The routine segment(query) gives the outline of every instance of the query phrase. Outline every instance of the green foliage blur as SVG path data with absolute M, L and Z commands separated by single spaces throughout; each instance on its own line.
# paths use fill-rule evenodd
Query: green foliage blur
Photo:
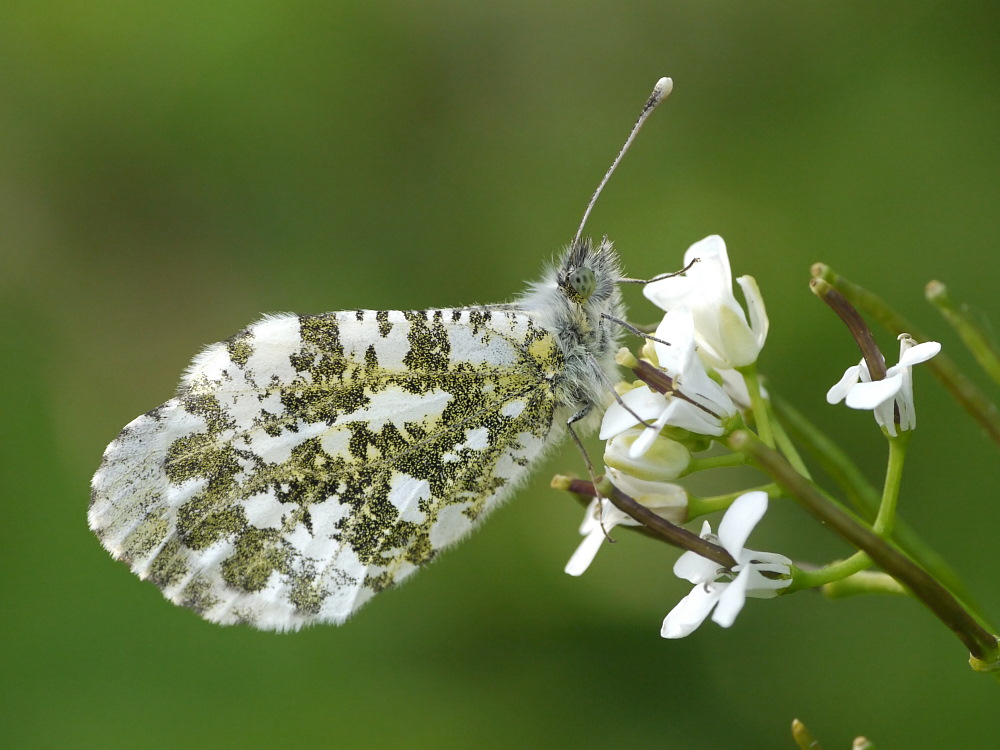
M 0 747 L 13 748 L 337 747 L 342 748 L 791 748 L 789 725 L 796 716 L 830 749 L 865 733 L 881 747 L 996 748 L 996 684 L 969 671 L 959 641 L 912 600 L 864 598 L 831 603 L 809 593 L 748 605 L 731 631 L 708 624 L 683 642 L 660 640 L 659 622 L 688 588 L 671 574 L 675 551 L 622 529 L 580 580 L 561 573 L 578 540 L 579 505 L 546 487 L 553 472 L 584 472 L 581 458 L 568 444 L 473 538 L 342 626 L 281 635 L 214 626 L 171 604 L 106 554 L 86 527 L 88 483 L 105 446 L 130 419 L 167 399 L 191 355 L 268 312 L 448 306 L 508 299 L 570 239 L 589 197 L 658 76 L 673 76 L 675 92 L 649 123 L 591 217 L 589 232 L 613 238 L 631 275 L 675 271 L 688 244 L 714 232 L 726 237 L 735 273 L 758 278 L 773 324 L 761 364 L 772 390 L 791 400 L 849 449 L 876 484 L 884 473 L 885 444 L 870 414 L 825 405 L 823 394 L 858 356 L 844 328 L 808 291 L 809 264 L 821 260 L 883 295 L 932 334 L 971 372 L 971 360 L 921 296 L 933 277 L 997 322 L 997 238 L 1000 234 L 1000 7 L 994 2 L 550 2 L 65 2 L 13 2 L 0 9 L 0 316 L 4 604 L 0 621 Z M 950 560 L 996 618 L 996 451 L 924 371 L 916 373 L 918 421 L 899 512 Z M 753 546 L 820 563 L 846 554 L 846 548 L 789 503 L 777 502 L 752 539 Z M 657 313 L 630 291 L 633 320 L 651 323 Z M 757 479 L 720 474 L 718 490 Z M 897 344 L 878 334 L 892 363 Z

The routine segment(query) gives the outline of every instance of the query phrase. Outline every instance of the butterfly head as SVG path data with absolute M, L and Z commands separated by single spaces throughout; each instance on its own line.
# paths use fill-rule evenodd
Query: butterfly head
M 566 277 L 563 282 L 562 287 L 569 298 L 581 305 L 594 294 L 596 287 L 596 276 L 593 270 L 588 267 L 581 267 L 572 270 Z
M 617 295 L 617 282 L 621 275 L 618 258 L 610 242 L 605 237 L 598 246 L 594 247 L 589 239 L 582 238 L 569 247 L 556 271 L 556 285 L 569 302 L 580 307 L 602 306 Z

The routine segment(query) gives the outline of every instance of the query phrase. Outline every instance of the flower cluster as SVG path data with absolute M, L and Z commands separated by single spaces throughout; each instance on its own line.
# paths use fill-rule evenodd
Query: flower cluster
M 645 296 L 664 311 L 662 319 L 643 347 L 638 361 L 624 350 L 618 361 L 631 367 L 637 380 L 617 386 L 617 398 L 604 415 L 599 435 L 605 442 L 605 474 L 615 488 L 616 502 L 599 496 L 590 503 L 579 533 L 584 537 L 564 570 L 579 577 L 589 566 L 614 527 L 642 525 L 626 511 L 621 494 L 673 525 L 678 533 L 664 538 L 687 548 L 674 565 L 674 574 L 695 586 L 666 616 L 660 634 L 667 639 L 687 636 L 709 617 L 724 628 L 731 625 L 748 597 L 767 598 L 786 592 L 794 579 L 806 579 L 786 556 L 745 548 L 747 538 L 767 510 L 768 492 L 757 490 L 711 498 L 696 498 L 675 481 L 700 469 L 725 464 L 726 456 L 699 454 L 752 423 L 761 441 L 774 450 L 771 410 L 756 375 L 756 362 L 768 335 L 768 317 L 758 285 L 750 275 L 737 278 L 747 307 L 736 300 L 726 247 L 721 237 L 710 236 L 691 246 L 684 256 L 685 272 L 650 281 L 644 288 Z M 915 428 L 911 367 L 936 355 L 941 346 L 935 342 L 919 344 L 906 335 L 900 337 L 900 363 L 886 370 L 881 354 L 869 347 L 870 333 L 856 334 L 854 328 L 864 327 L 859 317 L 848 324 L 868 358 L 850 368 L 826 396 L 830 404 L 844 400 L 852 408 L 873 410 L 877 423 L 891 436 Z M 705 520 L 699 538 L 675 526 L 710 511 L 726 509 L 717 536 Z M 730 453 L 729 465 L 743 465 L 746 456 Z M 867 362 L 883 365 L 874 376 Z M 646 512 L 631 505 L 637 516 Z
M 741 424 L 740 411 L 749 407 L 751 399 L 739 369 L 753 366 L 767 336 L 768 319 L 756 281 L 748 275 L 737 279 L 747 301 L 750 318 L 735 298 L 727 252 L 722 237 L 711 236 L 693 245 L 685 254 L 686 273 L 649 282 L 643 294 L 666 312 L 643 351 L 643 359 L 655 369 L 655 377 L 623 387 L 616 402 L 609 407 L 602 422 L 600 437 L 606 441 L 604 460 L 607 474 L 615 488 L 674 524 L 688 520 L 689 495 L 672 481 L 686 474 L 693 461 L 692 451 L 703 448 Z M 752 492 L 735 501 L 723 520 L 717 538 L 706 521 L 701 538 L 723 546 L 737 563 L 729 570 L 690 551 L 681 556 L 674 571 L 697 586 L 668 616 L 661 634 L 669 639 L 690 633 L 718 605 L 715 621 L 729 625 L 747 596 L 772 595 L 789 582 L 788 558 L 743 549 L 743 543 L 767 506 L 766 494 Z M 565 568 L 574 576 L 584 572 L 613 527 L 639 523 L 605 499 L 592 501 L 579 532 L 585 537 Z
M 753 366 L 766 339 L 769 320 L 755 279 L 746 275 L 737 279 L 747 299 L 750 319 L 735 298 L 727 250 L 721 237 L 713 235 L 691 246 L 683 257 L 688 272 L 652 281 L 644 287 L 644 295 L 666 313 L 644 350 L 645 358 L 664 374 L 663 383 L 643 383 L 619 395 L 620 399 L 607 410 L 601 428 L 601 438 L 607 441 L 628 433 L 628 457 L 637 460 L 655 444 L 665 427 L 673 427 L 693 435 L 712 438 L 722 436 L 732 427 L 738 404 L 745 407 L 749 402 L 746 388 L 735 369 Z M 639 424 L 645 425 L 640 435 L 629 434 Z

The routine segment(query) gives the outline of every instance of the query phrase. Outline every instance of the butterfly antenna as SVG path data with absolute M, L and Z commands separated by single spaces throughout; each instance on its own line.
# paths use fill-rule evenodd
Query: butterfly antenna
M 672 79 L 667 76 L 658 80 L 653 89 L 627 139 L 601 181 L 589 202 L 572 244 L 574 247 L 579 241 L 590 214 L 599 196 L 625 154 L 628 150 L 639 131 L 654 109 L 671 93 L 673 85 Z

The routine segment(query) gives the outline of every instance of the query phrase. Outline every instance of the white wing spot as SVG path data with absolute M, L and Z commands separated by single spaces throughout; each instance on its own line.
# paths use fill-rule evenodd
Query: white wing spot
M 291 357 L 301 349 L 302 343 L 298 315 L 284 315 L 266 318 L 252 327 L 253 335 L 253 351 L 246 365 L 247 371 L 254 375 L 266 373 L 268 380 L 275 377 L 282 382 L 292 382 L 298 374 L 292 364 Z M 266 382 L 258 382 L 258 386 L 267 386 Z
M 467 508 L 468 504 L 454 504 L 443 507 L 439 512 L 437 518 L 429 533 L 429 542 L 436 548 L 442 547 L 466 534 L 471 529 L 473 522 L 464 512 Z
M 501 414 L 506 417 L 513 419 L 518 417 L 523 412 L 526 407 L 525 401 L 520 400 L 516 400 L 505 403 L 501 409 Z
M 325 436 L 330 427 L 324 423 L 315 423 L 309 424 L 299 420 L 295 431 L 285 430 L 275 437 L 261 430 L 246 433 L 245 440 L 234 440 L 234 446 L 243 447 L 242 443 L 255 455 L 267 457 L 269 463 L 281 464 L 287 461 L 291 458 L 293 450 L 307 440 L 317 436 Z
M 419 510 L 419 501 L 431 498 L 429 483 L 425 480 L 402 474 L 393 475 L 388 501 L 399 511 L 399 519 L 406 522 L 421 523 L 425 522 L 425 514 Z
M 283 515 L 288 506 L 281 503 L 270 493 L 261 493 L 247 498 L 244 502 L 244 509 L 249 523 L 257 528 L 280 528 Z
M 485 427 L 480 427 L 466 432 L 466 441 L 463 447 L 474 450 L 485 450 L 489 445 L 489 430 Z
M 441 390 L 437 390 L 422 394 L 414 394 L 397 387 L 391 387 L 372 395 L 368 406 L 345 416 L 343 421 L 366 421 L 372 431 L 378 431 L 389 423 L 400 429 L 408 422 L 430 422 L 438 419 L 452 398 L 451 394 Z

